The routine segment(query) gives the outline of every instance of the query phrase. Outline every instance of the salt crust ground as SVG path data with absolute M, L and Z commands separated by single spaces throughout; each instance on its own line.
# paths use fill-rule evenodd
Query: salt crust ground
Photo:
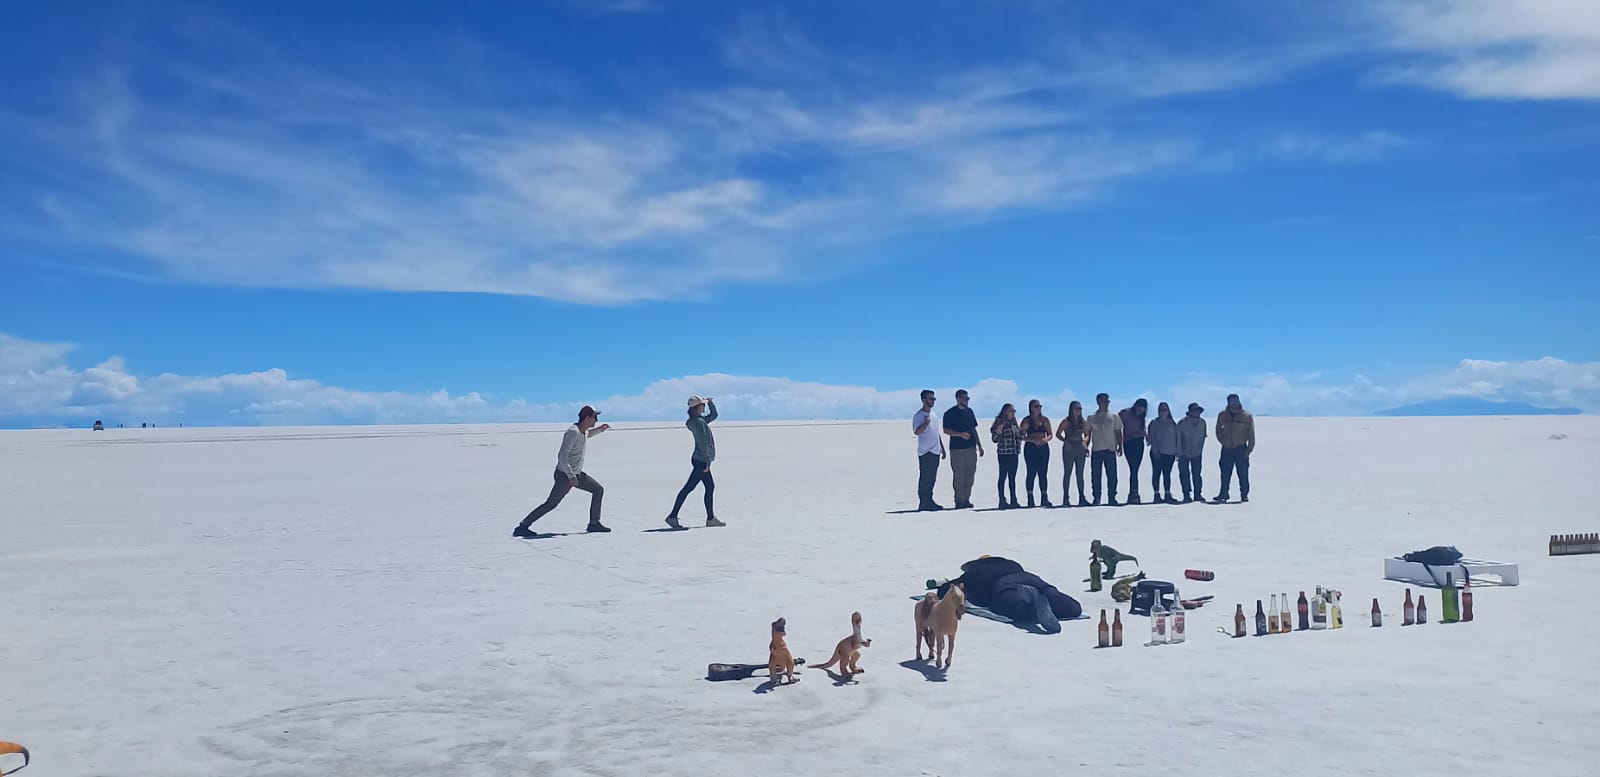
M 915 467 L 908 424 L 742 425 L 727 417 L 719 425 L 719 511 L 727 529 L 653 533 L 687 469 L 691 438 L 680 426 L 622 428 L 592 442 L 589 470 L 607 486 L 608 535 L 513 541 L 508 530 L 547 491 L 558 431 L 533 426 L 57 431 L 0 433 L 0 591 L 4 592 L 0 734 L 34 749 L 33 775 L 778 775 L 1185 774 L 1206 775 L 1598 775 L 1600 556 L 1548 558 L 1548 534 L 1599 530 L 1600 418 L 1262 420 L 1250 505 L 890 515 L 914 504 Z M 1070 591 L 1080 590 L 1090 538 L 1139 555 L 1154 576 L 1179 579 L 1184 566 L 1216 570 L 1217 581 L 1182 588 L 1218 600 L 1191 616 L 1188 645 L 1141 648 L 1146 620 L 1129 618 L 1128 647 L 1098 652 L 1087 620 L 1049 637 L 974 618 L 964 620 L 947 678 L 900 665 L 912 656 L 911 593 L 983 552 L 1014 557 Z M 1523 565 L 1520 588 L 1478 590 L 1475 624 L 1398 628 L 1402 585 L 1380 581 L 1383 556 L 1439 543 Z M 795 654 L 821 662 L 858 608 L 865 616 L 867 674 L 848 686 L 807 670 L 798 685 L 758 694 L 761 681 L 707 683 L 709 661 L 764 661 L 769 621 L 785 615 Z M 1233 640 L 1216 633 L 1238 603 L 1323 584 L 1345 591 L 1351 627 L 1338 632 Z M 580 532 L 585 501 L 576 493 L 541 528 Z M 992 507 L 993 455 L 981 461 L 977 503 Z M 1374 595 L 1392 618 L 1378 631 L 1364 625 Z M 1091 613 L 1111 604 L 1105 593 L 1081 595 Z M 1206 468 L 1208 497 L 1217 488 L 1214 444 Z M 941 471 L 938 499 L 949 504 L 949 470 Z M 1060 459 L 1052 463 L 1052 495 L 1060 495 Z

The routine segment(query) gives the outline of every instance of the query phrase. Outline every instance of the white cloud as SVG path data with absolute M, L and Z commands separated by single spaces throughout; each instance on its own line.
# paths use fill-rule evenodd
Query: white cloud
M 1408 141 L 1395 133 L 1379 130 L 1370 130 L 1353 136 L 1345 136 L 1296 132 L 1285 132 L 1267 142 L 1263 150 L 1267 155 L 1293 161 L 1308 160 L 1335 163 L 1365 162 L 1380 158 L 1390 151 L 1405 145 Z
M 281 368 L 217 376 L 137 375 L 118 357 L 82 370 L 68 364 L 71 344 L 34 342 L 0 334 L 0 425 L 86 424 L 96 419 L 125 424 L 254 425 L 374 423 L 562 422 L 570 420 L 582 404 L 594 404 L 615 420 L 676 420 L 687 395 L 714 396 L 731 417 L 751 420 L 906 419 L 919 405 L 919 390 L 930 387 L 938 393 L 941 407 L 953 401 L 955 388 L 967 388 L 979 415 L 990 415 L 1007 401 L 1025 409 L 1028 399 L 1039 398 L 1052 418 L 1062 416 L 1075 396 L 1071 390 L 1025 392 L 1012 380 L 988 377 L 963 386 L 910 386 L 896 389 L 816 383 L 777 377 L 709 374 L 658 380 L 635 394 L 564 401 L 503 400 L 475 392 L 455 393 L 441 389 L 420 394 L 352 390 L 288 376 Z M 1465 360 L 1454 368 L 1383 385 L 1360 376 L 1345 382 L 1331 382 L 1316 374 L 1293 378 L 1271 374 L 1234 383 L 1195 376 L 1165 390 L 1115 393 L 1118 406 L 1136 396 L 1172 403 L 1176 409 L 1196 400 L 1214 410 L 1227 393 L 1240 393 L 1251 410 L 1272 415 L 1359 415 L 1423 400 L 1460 396 L 1522 401 L 1543 406 L 1573 406 L 1600 413 L 1600 363 L 1578 363 L 1548 358 L 1521 362 Z M 1081 399 L 1092 406 L 1092 390 Z
M 1386 35 L 1385 46 L 1416 55 L 1414 59 L 1387 70 L 1385 77 L 1390 81 L 1420 84 L 1471 98 L 1545 99 L 1600 99 L 1600 4 L 1589 0 L 1379 0 L 1370 4 L 1370 12 Z

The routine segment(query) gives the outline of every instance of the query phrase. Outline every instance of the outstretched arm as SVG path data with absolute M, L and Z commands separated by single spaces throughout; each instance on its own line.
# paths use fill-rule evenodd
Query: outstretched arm
M 702 418 L 707 423 L 714 421 L 718 418 L 718 413 L 717 408 L 713 400 L 707 399 L 707 405 L 708 411 L 707 415 Z

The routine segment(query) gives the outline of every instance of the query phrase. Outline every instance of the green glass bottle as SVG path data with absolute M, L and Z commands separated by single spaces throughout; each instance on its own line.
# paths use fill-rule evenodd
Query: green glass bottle
M 1098 559 L 1092 559 L 1090 563 L 1089 580 L 1090 584 L 1089 591 L 1096 592 L 1102 590 L 1102 580 L 1100 563 Z
M 1446 582 L 1441 591 L 1442 609 L 1442 623 L 1454 623 L 1459 621 L 1459 594 L 1453 579 L 1453 573 L 1447 573 Z

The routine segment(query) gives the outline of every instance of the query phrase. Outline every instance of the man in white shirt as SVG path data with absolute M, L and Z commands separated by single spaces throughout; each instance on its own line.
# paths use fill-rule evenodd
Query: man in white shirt
M 917 441 L 917 451 L 920 471 L 918 492 L 919 510 L 932 511 L 945 509 L 933 501 L 934 489 L 940 462 L 945 456 L 940 426 L 935 424 L 932 410 L 936 400 L 933 390 L 923 390 L 921 394 L 922 408 L 913 415 L 912 424 Z
M 587 405 L 580 410 L 578 422 L 566 430 L 561 443 L 552 489 L 546 501 L 527 515 L 512 533 L 516 538 L 536 538 L 540 535 L 530 530 L 531 524 L 555 509 L 571 489 L 576 488 L 592 494 L 587 532 L 610 532 L 600 521 L 603 487 L 583 470 L 587 439 L 598 435 L 609 429 L 609 424 L 595 425 L 600 412 Z
M 1101 505 L 1103 471 L 1109 487 L 1109 505 L 1118 506 L 1116 495 L 1118 484 L 1116 457 L 1122 456 L 1124 427 L 1119 414 L 1110 411 L 1110 400 L 1108 394 L 1101 393 L 1097 395 L 1098 410 L 1086 419 L 1091 439 L 1091 456 L 1093 505 Z

